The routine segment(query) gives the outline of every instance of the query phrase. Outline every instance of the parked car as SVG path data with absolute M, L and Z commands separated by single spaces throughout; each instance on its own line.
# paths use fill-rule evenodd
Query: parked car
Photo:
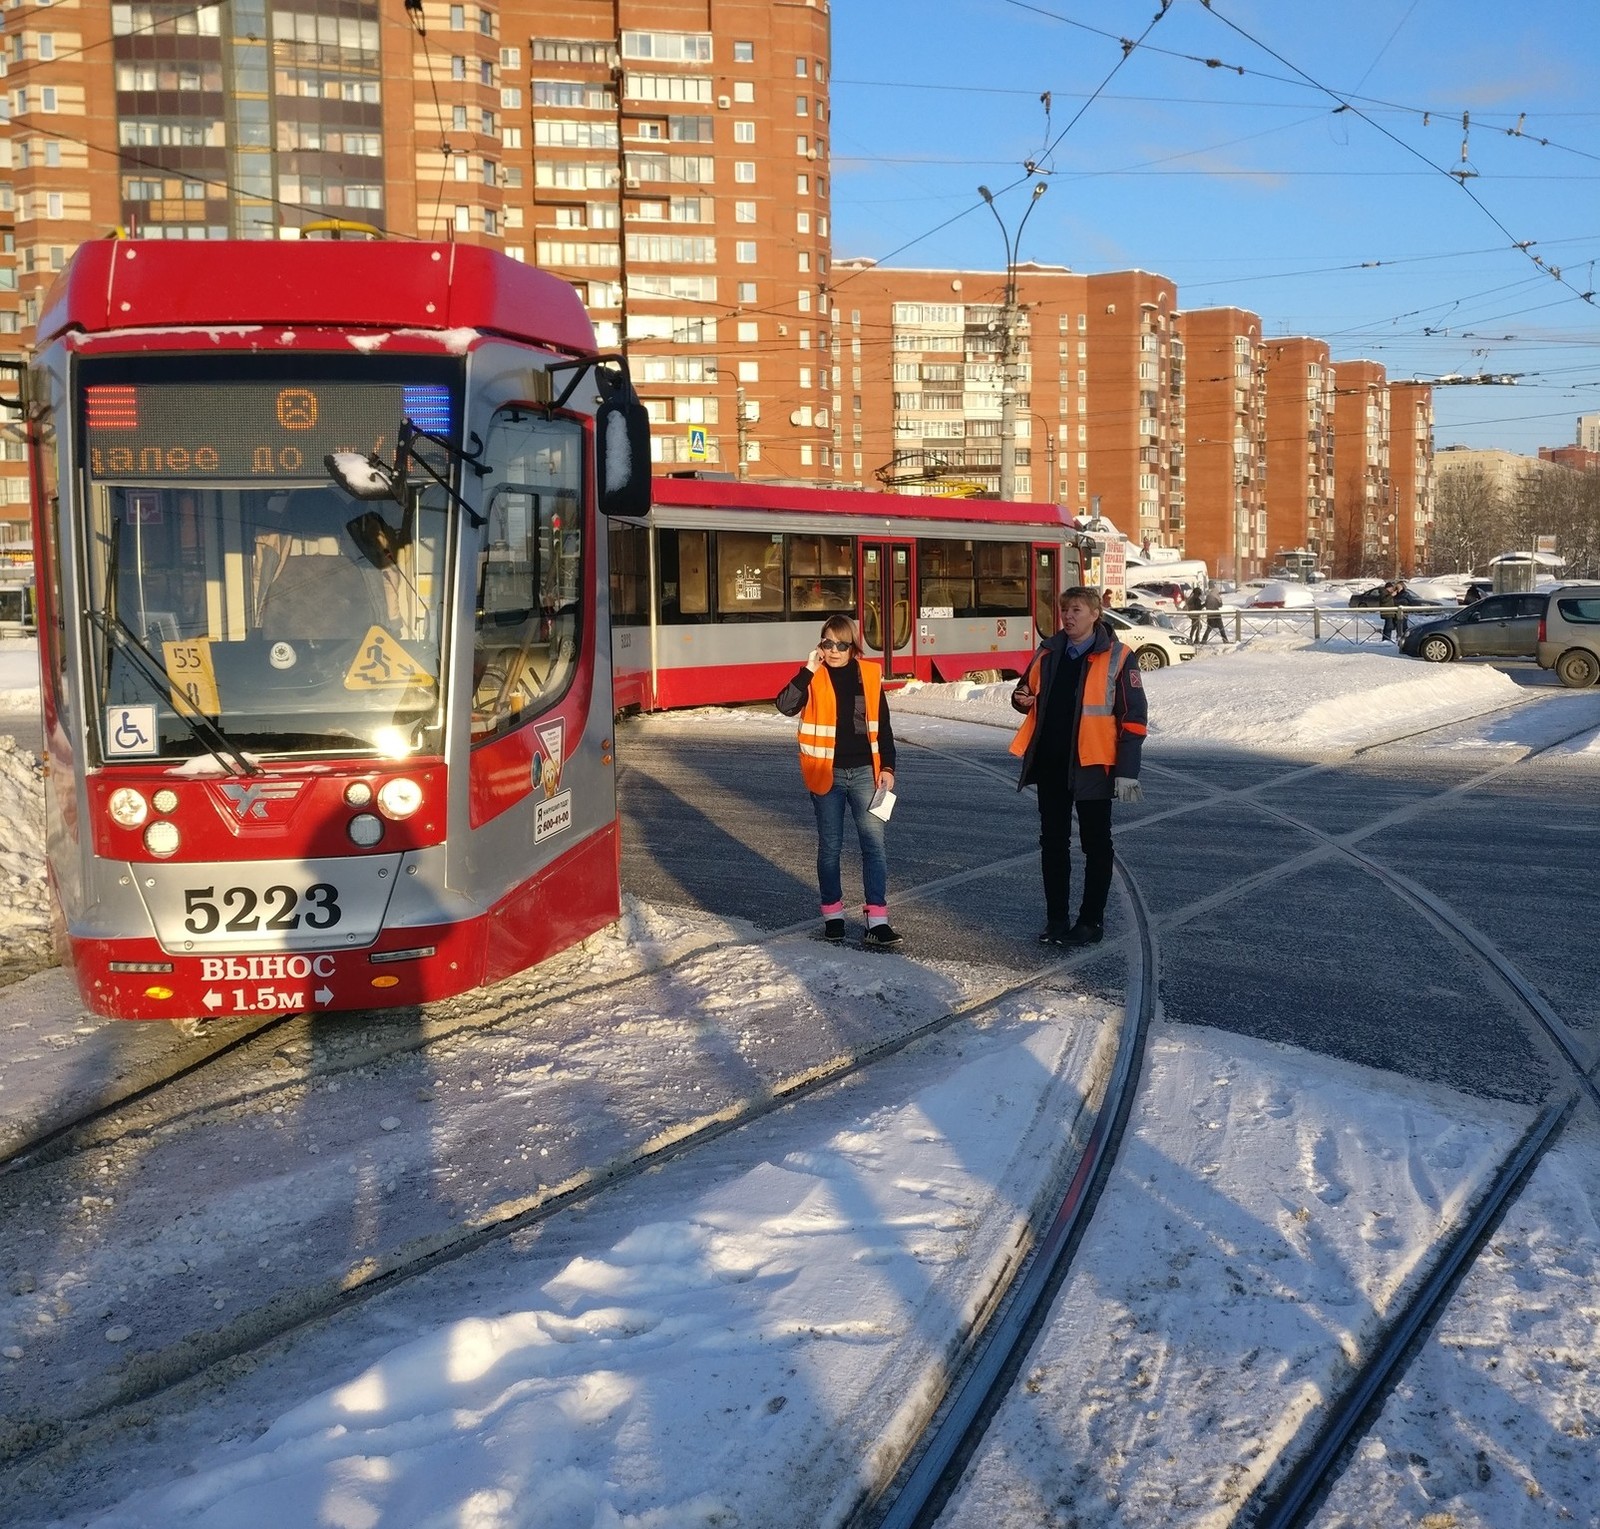
M 1464 657 L 1486 656 L 1505 657 L 1537 657 L 1548 591 L 1490 595 L 1437 619 L 1413 621 L 1400 646 L 1403 653 L 1433 662 L 1448 662 Z
M 1553 669 L 1563 685 L 1573 688 L 1586 688 L 1600 681 L 1600 582 L 1560 586 L 1549 592 L 1548 602 L 1540 628 L 1535 656 L 1541 668 Z
M 1353 608 L 1362 608 L 1377 607 L 1386 603 L 1387 586 L 1380 584 L 1365 590 L 1351 594 L 1348 601 L 1349 606 Z
M 1128 589 L 1128 599 L 1158 609 L 1176 609 L 1181 607 L 1187 595 L 1188 589 L 1183 583 L 1171 580 L 1143 580 Z
M 1251 595 L 1245 602 L 1248 607 L 1258 609 L 1310 608 L 1316 602 L 1309 587 L 1297 581 L 1269 581 Z
M 1129 619 L 1126 612 L 1112 608 L 1102 610 L 1102 619 L 1109 625 L 1119 641 L 1132 650 L 1135 662 L 1141 670 L 1149 671 L 1192 659 L 1196 650 L 1186 639 L 1161 626 L 1143 624 Z
M 1491 579 L 1485 578 L 1475 578 L 1467 581 L 1459 597 L 1459 603 L 1463 605 L 1470 604 L 1493 592 L 1493 583 Z

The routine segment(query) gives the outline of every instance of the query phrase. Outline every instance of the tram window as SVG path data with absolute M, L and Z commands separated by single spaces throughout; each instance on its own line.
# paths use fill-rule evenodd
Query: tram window
M 719 620 L 781 619 L 784 611 L 782 556 L 782 537 L 768 533 L 723 531 L 716 535 L 717 577 L 717 613 Z
M 645 622 L 649 615 L 648 584 L 649 557 L 648 548 L 648 532 L 645 527 L 612 520 L 609 524 L 609 560 L 610 615 L 613 623 Z
M 792 534 L 786 538 L 789 562 L 789 609 L 792 614 L 854 612 L 856 608 L 853 540 L 848 537 Z
M 1021 543 L 978 543 L 975 549 L 977 579 L 976 583 L 977 613 L 982 615 L 1026 612 L 1029 608 L 1028 593 L 1029 547 Z
M 485 485 L 485 541 L 478 568 L 478 607 L 474 651 L 472 728 L 474 743 L 500 736 L 543 712 L 567 691 L 577 670 L 584 565 L 580 508 L 582 437 L 575 423 L 537 418 L 512 408 L 495 419 L 484 454 L 492 473 Z
M 920 611 L 947 611 L 956 617 L 974 614 L 973 552 L 971 542 L 948 539 L 921 539 L 918 544 L 919 588 L 918 605 Z
M 662 529 L 657 534 L 660 619 L 664 624 L 700 623 L 710 619 L 708 570 L 708 532 Z

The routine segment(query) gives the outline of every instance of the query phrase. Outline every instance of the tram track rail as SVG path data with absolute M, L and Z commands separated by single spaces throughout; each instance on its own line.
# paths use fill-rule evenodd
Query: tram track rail
M 187 1392 L 223 1367 L 398 1285 L 484 1247 L 756 1121 L 964 1019 L 972 1018 L 1017 992 L 1050 979 L 1112 949 L 1113 943 L 1041 965 L 952 1006 L 946 1013 L 853 1055 L 822 1064 L 712 1117 L 699 1119 L 663 1134 L 644 1151 L 586 1169 L 534 1195 L 495 1203 L 453 1233 L 397 1248 L 348 1270 L 342 1277 L 285 1294 L 244 1317 L 168 1351 L 145 1356 L 121 1376 L 85 1390 L 81 1406 L 56 1418 L 14 1418 L 0 1423 L 0 1456 L 23 1468 L 63 1450 L 75 1453 L 113 1435 L 131 1414 Z M 747 939 L 709 942 L 651 966 L 595 983 L 550 988 L 538 1000 L 587 996 L 651 978 L 686 961 L 719 950 L 780 942 L 812 927 L 810 919 Z M 1221 891 L 1222 899 L 1241 896 L 1268 880 L 1340 851 L 1331 841 Z M 991 873 L 997 868 L 1034 862 L 1036 850 L 931 880 L 900 896 L 905 900 Z M 528 1012 L 512 995 L 509 1008 L 478 1025 L 457 1024 L 437 1036 L 381 1053 L 389 1057 L 451 1035 L 499 1025 Z M 1224 798 L 1244 796 L 1282 782 L 1281 776 L 1238 792 L 1214 792 L 1186 810 Z M 1533 755 L 1481 774 L 1441 796 L 1504 773 Z M 1150 926 L 1156 929 L 1195 914 L 1183 908 Z M 1390 815 L 1344 839 L 1364 837 L 1394 816 Z M 1145 998 L 1154 1003 L 1154 955 Z M 1431 797 L 1402 811 L 1424 811 Z M 999 774 L 981 762 L 966 760 L 972 767 Z M 1207 909 L 1219 900 L 1215 896 L 1200 900 Z
M 505 1240 L 603 1192 L 624 1185 L 916 1045 L 1099 957 L 1102 950 L 1089 950 L 1049 961 L 978 992 L 933 1018 L 861 1050 L 826 1061 L 732 1107 L 660 1135 L 644 1150 L 586 1169 L 533 1195 L 505 1200 L 480 1211 L 469 1224 L 406 1245 L 352 1267 L 342 1278 L 321 1281 L 267 1302 L 232 1322 L 161 1352 L 144 1355 L 122 1373 L 80 1388 L 80 1405 L 56 1417 L 0 1417 L 0 1457 L 15 1475 L 38 1463 L 114 1440 L 118 1432 L 164 1398 L 182 1394 L 230 1364 L 443 1266 Z
M 1356 846 L 1363 840 L 1493 782 L 1596 727 L 1592 720 L 1506 762 L 1337 836 L 1259 797 L 1296 777 L 1334 767 L 1319 764 L 1235 791 L 1218 791 L 1178 768 L 1152 764 L 1152 772 L 1206 787 L 1205 805 L 1234 799 L 1317 840 L 1319 848 L 1266 869 L 1156 922 L 1173 927 L 1282 876 L 1334 855 L 1349 861 L 1419 912 L 1445 940 L 1466 954 L 1487 978 L 1506 1009 L 1529 1017 L 1564 1060 L 1577 1085 L 1542 1109 L 1514 1145 L 1465 1216 L 1436 1242 L 1424 1278 L 1383 1330 L 1330 1405 L 1311 1414 L 1276 1453 L 1284 1468 L 1270 1470 L 1231 1520 L 1236 1529 L 1302 1529 L 1331 1489 L 1362 1435 L 1375 1421 L 1384 1399 L 1437 1324 L 1475 1261 L 1585 1096 L 1600 1109 L 1600 1063 L 1580 1052 L 1573 1029 L 1496 944 L 1429 889 Z M 913 1476 L 887 1515 L 869 1520 L 871 1529 L 931 1529 L 982 1433 L 977 1422 L 967 1422 L 958 1442 L 928 1447 L 929 1468 Z M 1353 758 L 1463 724 L 1458 720 L 1433 728 L 1413 731 L 1355 750 Z M 993 1383 L 987 1404 L 991 1416 L 1005 1396 L 1004 1378 Z M 1043 1326 L 1043 1312 L 1032 1320 L 1035 1330 Z M 1498 706 L 1480 717 L 1512 709 Z
M 306 1014 L 274 1015 L 238 1033 L 230 1020 L 226 1036 L 207 1027 L 195 1037 L 200 1053 L 192 1045 L 181 1048 L 155 1073 L 143 1068 L 118 1088 L 102 1092 L 89 1109 L 46 1118 L 37 1129 L 0 1142 L 0 1178 L 13 1171 L 103 1147 L 133 1136 L 145 1137 L 215 1112 L 269 1102 L 309 1083 L 412 1054 L 525 1018 L 528 1008 L 508 1001 L 486 1016 L 445 1021 L 399 1043 L 369 1046 L 345 1043 L 338 1063 L 280 1077 L 267 1073 L 250 1086 L 211 1100 L 187 1103 L 163 1117 L 156 1103 L 171 1085 L 191 1079 L 214 1064 L 316 1017 Z M 1338 760 L 1299 766 L 1269 781 L 1227 792 L 1208 787 L 1203 799 L 1145 815 L 1118 831 L 1129 834 L 1228 798 L 1250 799 L 1261 791 L 1338 768 L 1351 758 L 1528 705 L 1521 699 L 1440 723 L 1433 728 L 1407 731 L 1342 754 Z M 596 996 L 720 950 L 757 947 L 793 937 L 813 927 L 809 919 L 741 939 L 712 941 L 662 961 L 600 981 L 563 987 L 558 979 L 539 995 L 542 1002 Z M 995 860 L 897 891 L 897 901 L 912 904 L 995 872 L 1032 863 L 1034 850 Z M 911 746 L 961 763 L 978 772 L 1011 785 L 1014 773 L 954 752 L 907 739 Z M 1469 789 L 1514 766 L 1506 765 L 1455 789 Z M 462 1002 L 450 999 L 441 1008 L 446 1016 Z M 135 1108 L 145 1111 L 142 1119 L 127 1118 Z

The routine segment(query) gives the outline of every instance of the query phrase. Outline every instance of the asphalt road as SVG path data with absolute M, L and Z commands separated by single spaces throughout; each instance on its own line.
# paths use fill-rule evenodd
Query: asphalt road
M 1539 1100 L 1567 1080 L 1551 1048 L 1464 947 L 1362 868 L 1265 806 L 1333 836 L 1390 820 L 1357 847 L 1422 884 L 1498 945 L 1592 1049 L 1600 1045 L 1600 947 L 1593 934 L 1595 865 L 1600 862 L 1600 753 L 1524 755 L 1584 726 L 1600 726 L 1600 692 L 1556 692 L 1493 727 L 1477 747 L 1391 746 L 1306 771 L 1304 759 L 1147 747 L 1144 803 L 1116 809 L 1117 853 L 1139 884 L 1156 924 L 1161 1005 L 1166 1018 L 1284 1043 L 1490 1097 Z M 771 929 L 817 917 L 814 826 L 788 734 L 772 727 L 725 716 L 636 719 L 619 727 L 624 888 L 649 902 L 693 906 Z M 980 959 L 1029 971 L 1041 962 L 1036 810 L 1031 795 L 1018 796 L 1003 734 L 979 735 L 960 751 L 917 747 L 915 719 L 897 725 L 902 792 L 889 833 L 891 912 L 908 954 L 937 959 Z M 846 909 L 859 897 L 859 863 L 846 833 Z M 1114 895 L 1107 940 L 1130 929 L 1129 911 Z M 898 889 L 934 887 L 897 903 Z

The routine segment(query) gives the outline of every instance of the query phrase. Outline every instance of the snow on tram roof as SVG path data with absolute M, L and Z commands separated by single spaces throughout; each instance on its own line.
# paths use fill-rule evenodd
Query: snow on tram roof
M 72 329 L 94 333 L 135 329 L 283 324 L 305 327 L 486 331 L 536 341 L 577 355 L 594 352 L 594 333 L 581 301 L 568 282 L 484 248 L 461 244 L 367 241 L 182 241 L 105 239 L 82 245 L 51 288 L 37 331 L 40 345 Z
M 885 522 L 908 519 L 1044 526 L 1054 529 L 1071 528 L 1069 513 L 1059 505 L 927 495 L 923 496 L 721 479 L 655 476 L 651 486 L 653 503 L 664 506 L 780 513 L 806 512 L 829 515 L 881 517 Z

